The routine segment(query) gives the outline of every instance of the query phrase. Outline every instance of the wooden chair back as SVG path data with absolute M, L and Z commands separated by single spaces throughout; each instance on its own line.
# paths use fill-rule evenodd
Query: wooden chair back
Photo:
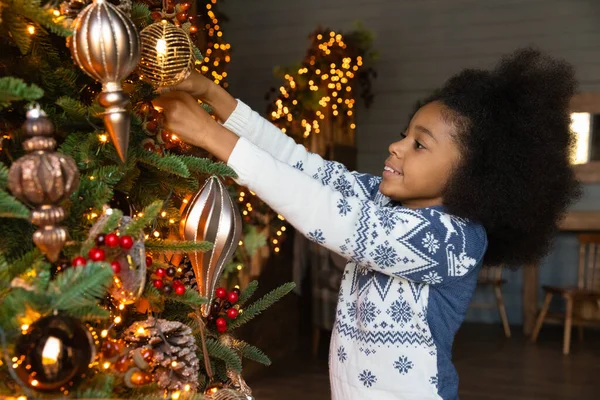
M 578 234 L 579 246 L 579 255 L 578 278 L 578 288 L 586 290 L 600 290 L 600 233 Z
M 478 280 L 482 282 L 494 282 L 502 280 L 502 266 L 495 266 L 489 267 L 485 266 L 487 267 L 482 267 L 479 273 Z

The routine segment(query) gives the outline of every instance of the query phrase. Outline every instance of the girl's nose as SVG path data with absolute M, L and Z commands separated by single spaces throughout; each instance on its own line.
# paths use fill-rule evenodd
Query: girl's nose
M 391 143 L 389 146 L 389 153 L 394 156 L 398 158 L 400 158 L 403 153 L 402 145 L 402 141 L 398 141 Z

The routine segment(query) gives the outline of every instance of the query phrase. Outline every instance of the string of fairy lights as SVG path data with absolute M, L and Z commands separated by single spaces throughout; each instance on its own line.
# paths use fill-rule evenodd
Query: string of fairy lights
M 363 66 L 363 58 L 362 54 L 352 55 L 348 53 L 355 52 L 355 46 L 348 46 L 342 34 L 334 31 L 326 30 L 314 34 L 312 44 L 300 67 L 295 74 L 289 73 L 284 74 L 285 83 L 279 87 L 279 94 L 270 107 L 269 114 L 271 121 L 286 133 L 301 133 L 301 139 L 308 139 L 311 134 L 320 134 L 323 130 L 323 124 L 333 122 L 338 123 L 352 131 L 356 129 L 354 117 L 354 109 L 356 101 L 353 95 L 353 87 L 356 83 L 359 69 Z M 305 146 L 308 141 L 304 140 Z

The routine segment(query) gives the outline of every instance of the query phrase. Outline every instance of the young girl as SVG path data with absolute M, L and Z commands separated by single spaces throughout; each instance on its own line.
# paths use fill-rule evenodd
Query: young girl
M 558 221 L 579 190 L 568 160 L 573 142 L 570 132 L 568 104 L 576 85 L 572 67 L 528 48 L 506 58 L 492 71 L 466 70 L 454 76 L 418 108 L 405 131 L 389 147 L 389 155 L 382 166 L 383 178 L 348 171 L 341 165 L 310 153 L 257 114 L 198 73 L 155 101 L 156 106 L 163 107 L 169 129 L 192 145 L 202 147 L 229 164 L 238 173 L 238 183 L 248 187 L 310 239 L 348 258 L 339 295 L 336 322 L 330 346 L 330 375 L 333 400 L 458 399 L 458 377 L 451 360 L 452 344 L 475 288 L 478 272 L 482 265 L 522 265 L 538 261 L 548 249 Z M 194 96 L 211 105 L 223 125 L 216 123 L 198 104 Z

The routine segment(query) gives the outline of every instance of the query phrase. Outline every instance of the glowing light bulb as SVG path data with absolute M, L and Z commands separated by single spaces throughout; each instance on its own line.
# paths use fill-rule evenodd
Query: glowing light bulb
M 156 48 L 157 56 L 163 58 L 167 56 L 167 44 L 165 39 L 158 39 L 156 45 L 155 50 Z

